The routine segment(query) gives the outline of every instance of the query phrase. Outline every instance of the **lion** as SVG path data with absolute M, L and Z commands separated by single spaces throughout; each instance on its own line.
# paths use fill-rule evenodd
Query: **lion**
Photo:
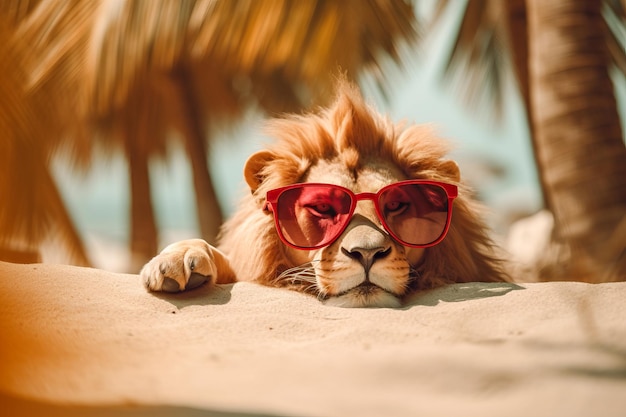
M 338 83 L 336 99 L 329 107 L 303 115 L 288 115 L 268 122 L 268 134 L 277 141 L 249 157 L 244 168 L 244 177 L 251 192 L 242 199 L 234 215 L 222 225 L 218 246 L 214 247 L 199 238 L 172 243 L 146 264 L 139 273 L 148 291 L 178 292 L 193 289 L 207 282 L 221 284 L 248 281 L 274 287 L 282 287 L 313 295 L 326 304 L 349 307 L 400 307 L 415 293 L 452 283 L 509 281 L 503 261 L 481 216 L 480 205 L 472 199 L 471 190 L 461 182 L 459 169 L 455 161 L 445 158 L 450 146 L 435 135 L 428 125 L 394 123 L 366 103 L 357 87 L 344 80 Z

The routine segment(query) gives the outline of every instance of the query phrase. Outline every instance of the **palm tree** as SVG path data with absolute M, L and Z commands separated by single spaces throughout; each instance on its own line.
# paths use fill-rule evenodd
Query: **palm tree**
M 166 141 L 174 130 L 181 137 L 192 168 L 202 237 L 210 241 L 214 239 L 222 219 L 207 165 L 207 142 L 214 126 L 232 122 L 249 106 L 271 113 L 307 107 L 328 97 L 338 66 L 354 79 L 363 69 L 373 73 L 381 86 L 385 82 L 381 68 L 387 56 L 398 61 L 397 42 L 414 38 L 412 7 L 405 1 L 370 0 L 366 2 L 321 0 L 161 1 L 132 0 L 112 2 L 48 0 L 30 8 L 21 7 L 28 3 L 13 0 L 20 21 L 14 40 L 27 50 L 28 90 L 59 98 L 56 107 L 64 110 L 47 134 L 57 137 L 52 141 L 65 142 L 70 138 L 76 159 L 84 163 L 89 161 L 94 137 L 101 139 L 106 149 L 121 148 L 128 159 L 132 194 L 131 215 L 131 248 L 134 270 L 157 251 L 157 233 L 150 193 L 149 162 L 154 156 L 166 154 Z
M 501 83 L 505 72 L 512 68 L 525 106 L 546 207 L 553 213 L 555 222 L 552 238 L 552 248 L 537 264 L 542 279 L 573 279 L 591 281 L 626 279 L 626 149 L 609 68 L 615 67 L 620 77 L 626 74 L 626 46 L 623 38 L 616 34 L 623 33 L 626 19 L 626 3 L 618 0 L 512 0 L 504 2 L 496 0 L 469 0 L 447 66 L 448 76 L 460 67 L 471 69 L 469 83 L 476 83 L 484 88 L 486 79 L 490 84 L 487 89 L 497 95 L 503 91 Z M 448 2 L 442 0 L 435 15 L 437 21 Z

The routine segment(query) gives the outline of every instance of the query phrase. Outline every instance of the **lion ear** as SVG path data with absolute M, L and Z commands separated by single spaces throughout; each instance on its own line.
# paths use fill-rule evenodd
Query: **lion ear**
M 256 191 L 265 178 L 261 174 L 261 170 L 276 157 L 271 151 L 263 150 L 255 153 L 249 157 L 244 166 L 244 177 L 252 192 Z
M 444 174 L 452 179 L 456 182 L 460 182 L 460 170 L 456 162 L 452 160 L 446 160 L 438 167 Z

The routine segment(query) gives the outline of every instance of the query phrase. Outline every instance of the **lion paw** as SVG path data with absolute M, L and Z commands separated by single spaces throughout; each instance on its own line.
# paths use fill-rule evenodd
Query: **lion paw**
M 167 247 L 144 266 L 140 273 L 144 285 L 149 291 L 178 292 L 196 288 L 210 281 L 215 282 L 217 271 L 212 249 L 203 239 L 192 239 L 174 243 Z

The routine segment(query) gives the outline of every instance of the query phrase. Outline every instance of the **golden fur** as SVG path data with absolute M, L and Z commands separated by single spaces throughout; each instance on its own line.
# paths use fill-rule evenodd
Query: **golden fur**
M 396 125 L 367 106 L 357 89 L 346 82 L 340 82 L 337 99 L 332 106 L 317 113 L 274 120 L 269 124 L 268 133 L 277 140 L 269 149 L 255 154 L 247 161 L 244 174 L 252 193 L 243 199 L 235 215 L 223 225 L 218 251 L 200 240 L 178 242 L 153 259 L 141 272 L 148 289 L 161 291 L 165 275 L 171 278 L 184 290 L 191 274 L 206 272 L 221 282 L 232 282 L 234 278 L 274 286 L 287 287 L 311 293 L 331 304 L 354 306 L 399 306 L 404 298 L 417 291 L 451 283 L 477 281 L 506 281 L 507 276 L 469 190 L 460 183 L 458 168 L 454 162 L 445 159 L 448 145 L 435 136 L 429 127 L 417 125 Z M 431 179 L 457 184 L 460 196 L 454 201 L 451 227 L 446 238 L 436 246 L 424 249 L 406 248 L 391 240 L 380 229 L 375 215 L 365 202 L 361 202 L 349 227 L 334 244 L 316 251 L 303 251 L 290 248 L 283 244 L 277 235 L 271 214 L 262 209 L 268 190 L 299 182 L 326 182 L 346 186 L 356 192 L 376 192 L 380 187 L 404 179 Z M 373 285 L 363 287 L 363 281 L 369 281 L 361 266 L 345 253 L 344 246 L 373 240 L 379 240 L 387 249 L 384 259 L 374 262 L 369 273 Z M 189 262 L 182 254 L 198 248 L 220 262 L 218 270 L 195 266 L 186 272 L 180 266 L 173 268 L 183 272 L 164 275 L 173 263 Z

